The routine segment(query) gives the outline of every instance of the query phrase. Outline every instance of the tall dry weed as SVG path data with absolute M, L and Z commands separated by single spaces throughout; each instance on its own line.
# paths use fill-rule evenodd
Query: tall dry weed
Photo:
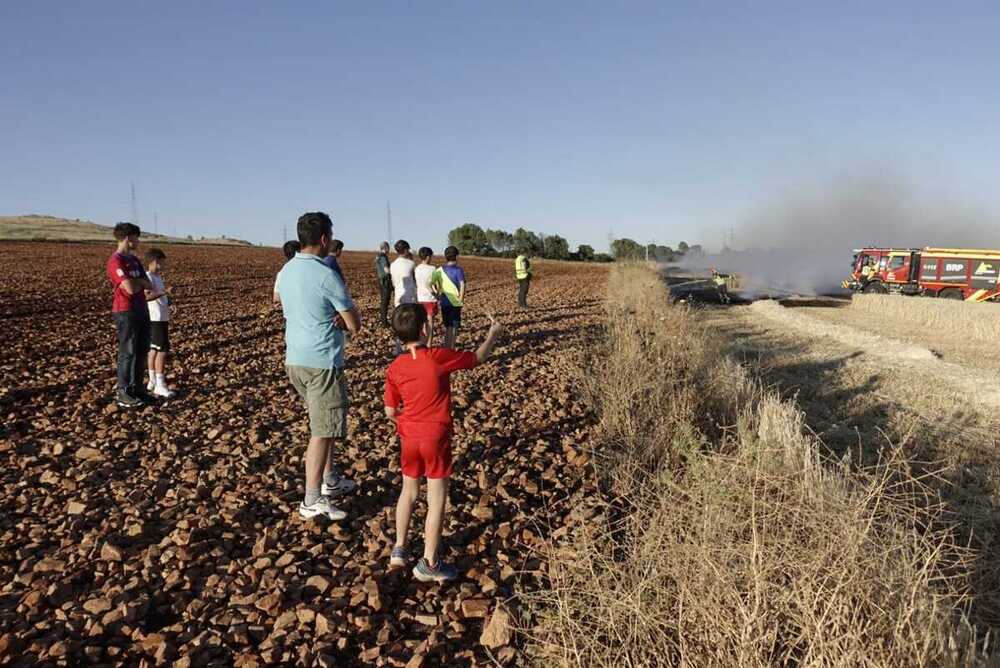
M 528 644 L 539 665 L 634 666 L 672 665 L 709 666 L 887 666 L 976 665 L 986 644 L 965 621 L 969 554 L 956 543 L 932 488 L 911 474 L 898 451 L 865 471 L 823 462 L 797 408 L 762 388 L 740 365 L 722 357 L 710 334 L 686 307 L 670 305 L 657 276 L 640 267 L 617 267 L 611 272 L 606 336 L 589 361 L 586 389 L 599 415 L 603 457 L 598 462 L 607 493 L 605 513 L 554 550 L 549 559 L 550 587 L 527 596 L 536 617 Z

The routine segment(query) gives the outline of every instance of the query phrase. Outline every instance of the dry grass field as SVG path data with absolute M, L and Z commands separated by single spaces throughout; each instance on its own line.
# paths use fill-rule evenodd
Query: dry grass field
M 883 317 L 865 311 L 877 304 L 864 299 L 859 307 L 819 305 L 784 308 L 785 313 L 775 313 L 776 306 L 705 310 L 701 317 L 722 339 L 726 354 L 741 361 L 769 387 L 801 408 L 806 429 L 816 436 L 821 451 L 832 460 L 869 465 L 892 453 L 899 453 L 913 472 L 924 475 L 961 542 L 975 554 L 969 571 L 969 618 L 982 636 L 1000 629 L 1000 466 L 996 457 L 1000 444 L 1000 421 L 994 401 L 1000 381 L 993 358 L 959 346 L 945 347 L 936 331 L 915 334 L 913 326 L 888 332 L 874 324 Z M 938 314 L 956 305 L 917 299 L 885 297 L 889 302 L 888 322 L 914 323 L 939 308 Z M 996 305 L 981 305 L 961 313 L 968 327 L 972 313 L 990 318 Z M 918 360 L 895 354 L 896 346 L 904 350 L 921 350 L 928 354 Z M 975 349 L 985 352 L 990 344 L 982 342 Z
M 995 344 L 1000 338 L 1000 305 L 993 303 L 975 303 L 944 299 L 909 298 L 892 295 L 855 295 L 850 302 L 852 310 L 869 315 L 881 323 L 905 332 L 912 330 L 926 336 L 931 334 L 971 343 Z
M 955 471 L 916 468 L 907 448 L 888 445 L 869 461 L 835 459 L 812 428 L 812 400 L 802 404 L 772 383 L 769 367 L 747 357 L 747 334 L 729 323 L 754 314 L 747 308 L 699 309 L 668 305 L 663 285 L 643 268 L 612 269 L 606 338 L 592 353 L 582 381 L 599 420 L 594 436 L 605 504 L 596 519 L 572 532 L 550 557 L 551 586 L 530 592 L 539 622 L 531 646 L 543 665 L 766 665 L 958 666 L 985 663 L 991 650 L 988 639 L 996 597 L 982 571 L 996 562 L 978 543 L 970 549 L 965 525 L 939 491 L 940 477 Z M 810 383 L 808 366 L 788 374 L 788 383 Z
M 988 303 L 971 303 L 941 299 L 906 297 L 895 295 L 855 295 L 849 303 L 849 307 L 834 308 L 834 302 L 829 306 L 796 310 L 803 315 L 825 322 L 844 325 L 863 335 L 881 336 L 928 349 L 937 357 L 946 361 L 954 361 L 972 368 L 1000 370 L 1000 349 L 996 344 L 1000 339 L 1000 304 Z
M 0 245 L 0 653 L 0 665 L 242 665 L 505 665 L 520 661 L 522 642 L 512 631 L 517 592 L 540 587 L 547 567 L 538 550 L 552 532 L 573 524 L 594 493 L 587 474 L 590 412 L 574 391 L 573 371 L 599 329 L 605 268 L 538 261 L 530 313 L 517 312 L 510 261 L 464 260 L 470 286 L 460 346 L 473 346 L 485 333 L 487 309 L 507 324 L 493 362 L 455 377 L 456 459 L 444 556 L 458 565 L 463 576 L 452 587 L 420 586 L 408 572 L 387 568 L 393 537 L 391 510 L 400 486 L 398 444 L 382 410 L 382 383 L 394 344 L 389 333 L 374 326 L 377 302 L 371 253 L 346 253 L 342 266 L 368 326 L 346 351 L 352 399 L 349 445 L 337 461 L 360 486 L 343 504 L 350 517 L 339 523 L 300 520 L 295 510 L 302 494 L 302 458 L 308 430 L 303 409 L 283 370 L 283 318 L 270 304 L 274 275 L 284 261 L 278 249 L 168 246 L 167 284 L 175 287 L 172 336 L 177 355 L 168 374 L 180 395 L 159 408 L 124 414 L 113 407 L 114 340 L 105 263 L 113 245 L 4 243 Z

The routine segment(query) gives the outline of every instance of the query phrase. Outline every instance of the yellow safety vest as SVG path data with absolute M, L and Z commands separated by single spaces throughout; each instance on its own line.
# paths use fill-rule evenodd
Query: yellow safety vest
M 526 258 L 522 255 L 516 256 L 515 265 L 515 275 L 517 280 L 521 280 L 529 277 L 531 272 L 526 266 L 525 262 Z

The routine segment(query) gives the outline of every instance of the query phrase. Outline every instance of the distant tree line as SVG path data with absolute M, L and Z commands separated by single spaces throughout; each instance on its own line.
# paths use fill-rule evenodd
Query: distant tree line
M 668 246 L 651 243 L 643 245 L 629 238 L 614 239 L 611 244 L 611 254 L 614 260 L 646 260 L 661 262 L 675 262 L 686 256 L 695 257 L 705 255 L 702 247 L 698 244 L 690 245 L 682 240 L 675 249 Z
M 489 257 L 514 257 L 523 252 L 529 252 L 535 257 L 550 259 L 589 262 L 609 262 L 615 260 L 649 260 L 661 262 L 676 262 L 686 255 L 694 256 L 704 254 L 700 245 L 689 245 L 682 240 L 675 249 L 668 246 L 653 244 L 643 245 L 629 238 L 612 240 L 611 253 L 597 253 L 591 245 L 580 244 L 575 251 L 570 251 L 568 240 L 558 235 L 546 235 L 519 228 L 512 233 L 499 229 L 485 229 L 473 223 L 466 223 L 448 232 L 448 243 L 458 248 L 461 254 Z
M 567 240 L 559 235 L 546 235 L 519 228 L 512 233 L 499 229 L 484 229 L 473 223 L 467 223 L 451 230 L 448 235 L 448 244 L 456 246 L 461 254 L 491 257 L 514 257 L 521 253 L 527 252 L 536 257 L 560 260 L 611 262 L 613 257 L 605 253 L 596 253 L 592 246 L 584 244 L 579 245 L 576 251 L 571 251 Z

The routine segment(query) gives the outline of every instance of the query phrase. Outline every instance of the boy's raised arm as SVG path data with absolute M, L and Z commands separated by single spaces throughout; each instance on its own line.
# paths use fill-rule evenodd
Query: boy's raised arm
M 486 338 L 476 351 L 476 356 L 479 363 L 483 363 L 490 355 L 496 343 L 497 339 L 504 329 L 501 324 L 497 322 L 490 316 L 491 325 Z

